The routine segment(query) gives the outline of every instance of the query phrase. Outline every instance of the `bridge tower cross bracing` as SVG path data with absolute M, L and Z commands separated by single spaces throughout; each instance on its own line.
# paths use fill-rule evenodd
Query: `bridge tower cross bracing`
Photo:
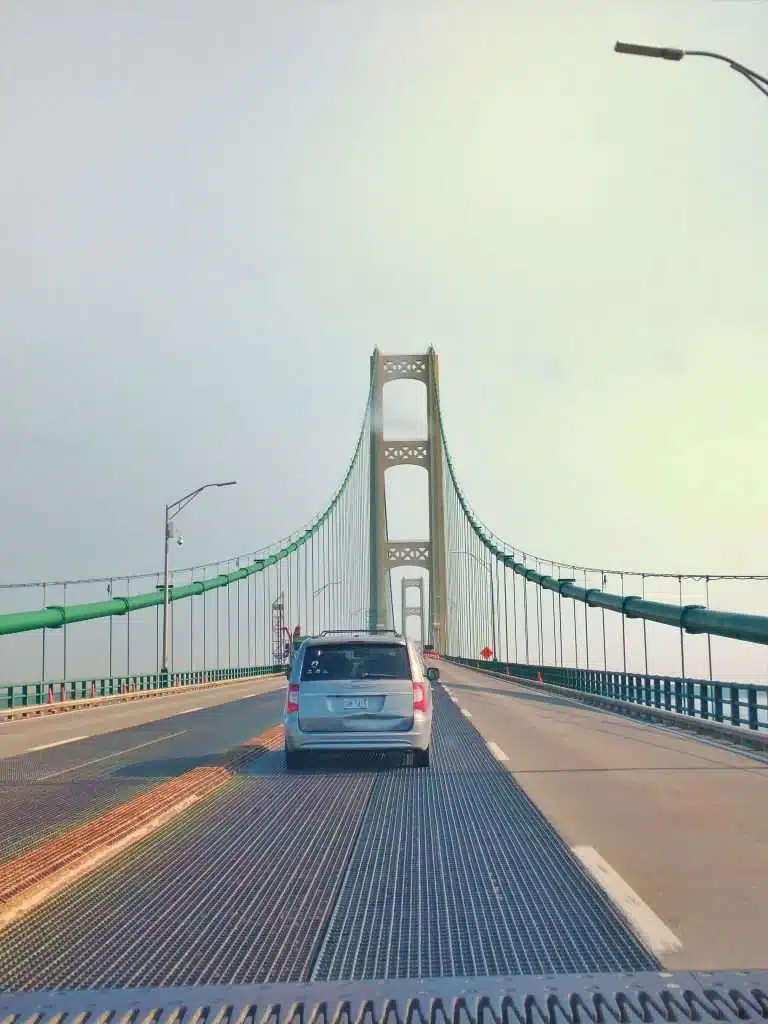
M 372 353 L 370 365 L 372 402 L 370 424 L 370 629 L 385 629 L 390 570 L 402 566 L 417 566 L 429 572 L 430 643 L 439 651 L 444 649 L 447 636 L 447 583 L 444 512 L 443 452 L 439 415 L 439 377 L 437 352 L 431 346 L 426 354 L 406 355 L 384 355 L 377 349 Z M 390 541 L 387 535 L 385 487 L 386 469 L 405 464 L 418 465 L 427 470 L 430 535 L 426 540 Z M 427 395 L 427 437 L 404 441 L 389 441 L 384 439 L 383 390 L 386 383 L 404 379 L 418 380 L 425 384 Z

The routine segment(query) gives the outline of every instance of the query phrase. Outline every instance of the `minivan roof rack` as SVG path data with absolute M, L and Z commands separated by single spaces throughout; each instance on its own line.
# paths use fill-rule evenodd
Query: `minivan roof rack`
M 348 629 L 325 629 L 318 635 L 323 636 L 337 634 L 362 634 L 367 635 L 390 634 L 397 636 L 401 635 L 395 629 L 346 628 Z

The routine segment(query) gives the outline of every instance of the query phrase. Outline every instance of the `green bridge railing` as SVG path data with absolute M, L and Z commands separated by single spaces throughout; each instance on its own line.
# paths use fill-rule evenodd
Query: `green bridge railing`
M 283 665 L 269 665 L 162 673 L 158 673 L 102 678 L 91 677 L 73 680 L 0 685 L 0 712 L 77 700 L 85 700 L 129 694 L 195 686 L 283 673 Z
M 558 686 L 583 694 L 606 698 L 628 704 L 675 713 L 679 715 L 761 732 L 768 736 L 768 686 L 762 685 L 602 670 L 509 663 L 449 656 L 444 656 L 447 661 L 471 668 L 495 672 L 525 680 Z

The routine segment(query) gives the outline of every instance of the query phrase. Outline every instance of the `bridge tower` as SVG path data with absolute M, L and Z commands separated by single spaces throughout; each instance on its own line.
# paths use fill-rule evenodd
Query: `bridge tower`
M 426 642 L 425 633 L 426 621 L 424 587 L 424 580 L 422 576 L 409 578 L 403 577 L 401 581 L 401 616 L 402 624 L 401 631 L 403 635 L 407 635 L 407 622 L 410 617 L 419 616 L 420 636 L 420 642 L 422 650 Z M 415 589 L 418 593 L 418 604 L 409 604 L 409 593 Z
M 426 354 L 408 355 L 384 355 L 377 349 L 372 353 L 370 365 L 372 397 L 370 440 L 370 628 L 386 628 L 390 570 L 403 566 L 416 566 L 429 571 L 429 597 L 430 641 L 438 652 L 444 650 L 447 633 L 447 616 L 448 612 L 444 514 L 443 452 L 439 418 L 439 381 L 437 352 L 431 346 Z M 428 489 L 430 538 L 404 541 L 389 541 L 387 535 L 385 489 L 386 469 L 407 464 L 420 466 L 428 471 Z M 388 441 L 384 439 L 383 408 L 383 390 L 386 383 L 404 379 L 418 380 L 425 384 L 427 395 L 427 437 L 406 441 Z

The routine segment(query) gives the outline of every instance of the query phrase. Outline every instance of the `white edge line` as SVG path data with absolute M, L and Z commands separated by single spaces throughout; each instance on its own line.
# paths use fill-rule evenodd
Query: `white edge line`
M 682 950 L 682 943 L 677 937 L 625 881 L 600 855 L 592 846 L 575 846 L 572 851 L 592 877 L 615 904 L 649 949 L 657 955 L 676 952 Z
M 509 758 L 503 750 L 493 741 L 487 741 L 487 746 L 492 755 L 500 762 L 505 762 L 509 760 Z
M 461 711 L 463 715 L 469 719 L 471 719 L 472 715 L 467 709 L 461 708 Z
M 182 715 L 199 711 L 205 710 L 205 706 L 199 706 L 187 709 L 178 712 L 179 715 Z
M 79 735 L 81 736 L 76 736 L 28 748 L 27 753 L 42 751 L 51 748 L 86 739 L 86 735 Z

